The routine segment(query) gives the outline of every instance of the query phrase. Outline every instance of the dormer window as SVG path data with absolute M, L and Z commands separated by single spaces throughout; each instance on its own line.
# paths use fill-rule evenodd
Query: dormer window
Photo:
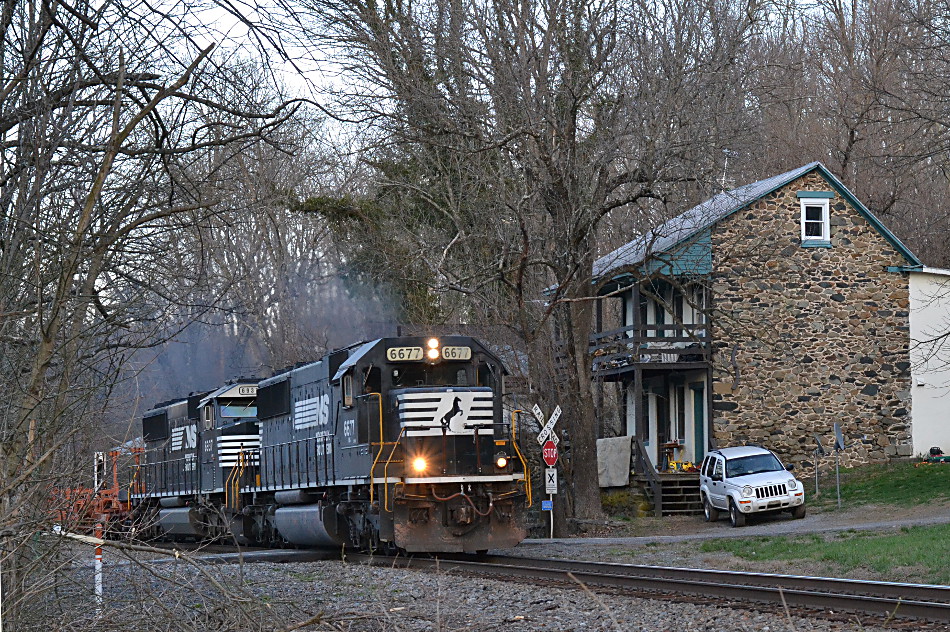
M 830 199 L 835 194 L 828 192 L 822 192 L 800 191 L 798 195 L 801 206 L 801 238 L 803 246 L 824 247 L 830 247 L 831 243 L 830 236 Z

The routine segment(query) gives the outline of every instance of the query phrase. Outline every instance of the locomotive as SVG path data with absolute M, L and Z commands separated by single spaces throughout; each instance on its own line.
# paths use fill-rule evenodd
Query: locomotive
M 505 366 L 484 344 L 468 336 L 383 338 L 346 347 L 263 380 L 239 380 L 216 389 L 159 404 L 144 415 L 142 425 L 145 450 L 130 488 L 138 524 L 150 532 L 176 538 L 210 539 L 230 536 L 245 544 L 344 547 L 392 552 L 476 552 L 514 546 L 525 538 L 524 513 L 531 497 L 529 473 L 518 442 L 514 415 L 509 423 L 501 404 Z

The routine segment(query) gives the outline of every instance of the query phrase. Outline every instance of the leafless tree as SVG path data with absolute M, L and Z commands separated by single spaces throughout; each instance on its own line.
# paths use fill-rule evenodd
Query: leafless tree
M 697 196 L 721 171 L 723 140 L 738 133 L 743 101 L 740 59 L 761 14 L 758 4 L 696 1 L 586 2 L 567 0 L 466 2 L 459 0 L 436 0 L 419 3 L 310 0 L 292 8 L 302 39 L 311 38 L 334 50 L 348 84 L 336 94 L 349 113 L 371 130 L 367 160 L 376 168 L 374 197 L 370 202 L 321 207 L 328 214 L 354 221 L 370 259 L 412 288 L 425 288 L 423 305 L 437 316 L 502 323 L 517 331 L 529 353 L 531 372 L 549 411 L 557 401 L 567 410 L 562 426 L 576 456 L 566 466 L 574 514 L 581 519 L 600 515 L 594 448 L 596 429 L 590 380 L 591 270 L 594 257 L 619 239 L 598 233 L 600 227 L 620 224 L 649 226 L 663 216 L 669 203 Z M 552 328 L 560 343 L 552 348 Z
M 213 45 L 194 27 L 188 5 L 171 3 L 157 9 L 140 4 L 43 1 L 6 3 L 0 15 L 0 144 L 0 381 L 10 404 L 0 412 L 0 530 L 2 534 L 3 620 L 13 630 L 25 615 L 24 606 L 42 590 L 43 561 L 29 552 L 30 535 L 49 526 L 48 499 L 50 488 L 75 475 L 75 465 L 62 460 L 63 448 L 83 438 L 102 409 L 128 350 L 150 345 L 177 326 L 180 306 L 193 310 L 209 307 L 216 297 L 201 291 L 207 254 L 201 247 L 199 227 L 227 209 L 214 193 L 213 179 L 247 143 L 270 135 L 294 110 L 282 101 L 227 98 L 221 85 L 240 81 L 251 86 L 262 78 L 226 72 L 229 61 L 213 54 Z

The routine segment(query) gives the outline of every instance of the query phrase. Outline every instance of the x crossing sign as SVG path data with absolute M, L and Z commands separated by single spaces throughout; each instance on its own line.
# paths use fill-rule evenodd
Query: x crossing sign
M 552 431 L 561 414 L 561 409 L 559 405 L 557 406 L 545 425 L 543 421 L 543 415 L 539 407 L 536 404 L 533 409 L 533 413 L 543 427 L 538 435 L 538 441 L 539 445 L 544 445 L 545 441 L 550 440 L 554 442 L 555 446 L 559 444 L 559 439 L 556 433 Z

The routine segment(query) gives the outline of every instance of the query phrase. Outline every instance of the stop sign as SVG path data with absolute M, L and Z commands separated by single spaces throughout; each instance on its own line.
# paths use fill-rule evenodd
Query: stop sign
M 558 451 L 557 446 L 552 440 L 547 440 L 542 447 L 542 456 L 544 461 L 549 467 L 553 467 L 556 463 L 558 459 Z

